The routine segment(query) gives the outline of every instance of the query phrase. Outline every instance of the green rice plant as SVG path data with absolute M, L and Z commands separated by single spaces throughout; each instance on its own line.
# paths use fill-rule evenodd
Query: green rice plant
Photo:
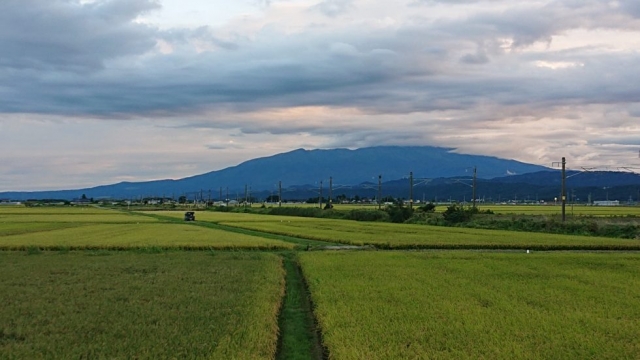
M 0 215 L 0 223 L 59 223 L 144 223 L 157 222 L 157 219 L 150 217 L 126 213 L 122 213 L 112 212 L 114 213 L 90 214 L 30 214 L 18 215 L 14 214 L 6 215 Z
M 16 223 L 10 223 L 0 222 L 0 236 L 6 236 L 24 234 L 28 233 L 43 232 L 54 230 L 76 227 L 82 226 L 84 224 L 76 223 L 26 223 L 22 222 Z
M 34 246 L 44 249 L 124 249 L 156 247 L 162 249 L 190 249 L 194 250 L 203 249 L 291 249 L 295 245 L 283 241 L 277 240 L 184 224 L 156 223 L 158 224 L 141 223 L 139 224 L 89 224 L 79 227 L 66 228 L 42 232 L 38 232 L 7 236 L 0 236 L 0 249 L 19 250 Z
M 306 252 L 300 254 L 300 262 L 311 293 L 316 315 L 330 359 L 630 359 L 640 355 L 640 343 L 636 340 L 640 330 L 640 308 L 636 305 L 640 294 L 640 255 L 628 253 L 535 253 L 438 252 Z
M 405 224 L 358 222 L 344 220 L 293 218 L 286 220 L 273 219 L 263 215 L 263 221 L 252 220 L 245 222 L 237 221 L 221 222 L 221 224 L 240 228 L 314 240 L 337 242 L 352 245 L 371 245 L 384 249 L 525 249 L 553 250 L 564 249 L 636 250 L 640 248 L 640 241 L 631 239 L 615 239 L 611 238 L 524 232 L 514 231 L 492 230 Z
M 0 359 L 70 358 L 133 359 L 209 358 L 214 359 L 273 359 L 276 352 L 278 329 L 278 313 L 284 292 L 284 273 L 280 256 L 268 253 L 251 253 L 247 255 L 222 253 L 211 256 L 205 253 L 166 252 L 158 254 L 143 254 L 132 252 L 109 252 L 107 256 L 91 256 L 86 252 L 72 252 L 60 255 L 50 252 L 28 257 L 19 252 L 0 252 Z
M 575 205 L 566 204 L 565 210 L 567 215 L 584 216 L 640 216 L 640 206 L 597 206 Z M 484 210 L 489 209 L 496 214 L 517 214 L 540 215 L 560 215 L 562 210 L 561 205 L 480 205 L 479 209 Z M 447 207 L 441 206 L 437 210 L 443 210 Z
M 53 207 L 31 208 L 22 207 L 14 208 L 0 208 L 0 226 L 7 224 L 12 224 L 65 223 L 71 224 L 84 223 L 123 223 L 158 222 L 155 218 L 127 212 L 91 207 Z
M 27 207 L 14 206 L 10 207 L 0 207 L 0 215 L 9 214 L 14 215 L 23 214 L 28 215 L 28 214 L 51 215 L 69 215 L 86 214 L 84 215 L 92 214 L 117 213 L 116 211 L 90 206 L 74 207 L 76 206 L 59 206 Z

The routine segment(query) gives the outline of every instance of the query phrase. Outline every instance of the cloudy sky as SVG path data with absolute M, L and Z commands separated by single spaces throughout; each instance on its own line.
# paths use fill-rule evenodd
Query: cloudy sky
M 0 191 L 74 188 L 119 182 L 184 177 L 234 165 L 249 159 L 302 148 L 362 147 L 380 145 L 432 145 L 458 148 L 457 152 L 498 156 L 547 166 L 566 155 L 570 166 L 626 166 L 640 163 L 640 0 L 557 0 L 524 1 L 476 0 L 1 0 L 0 13 Z

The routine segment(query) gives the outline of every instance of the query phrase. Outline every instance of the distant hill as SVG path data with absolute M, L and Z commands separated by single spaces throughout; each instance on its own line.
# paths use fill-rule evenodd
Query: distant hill
M 574 171 L 566 171 L 566 186 L 571 187 L 610 187 L 632 185 L 639 185 L 640 175 L 628 172 L 598 171 L 586 171 L 582 172 Z M 558 169 L 553 171 L 544 171 L 511 176 L 494 178 L 493 181 L 503 183 L 522 183 L 538 185 L 545 184 L 549 185 L 554 184 L 561 185 L 561 173 Z
M 328 184 L 329 176 L 333 177 L 334 185 L 356 185 L 367 181 L 377 183 L 377 178 L 380 174 L 385 182 L 409 177 L 411 170 L 416 178 L 444 178 L 471 175 L 474 165 L 478 170 L 478 177 L 485 179 L 543 171 L 548 169 L 541 166 L 493 157 L 455 153 L 453 148 L 448 148 L 424 146 L 420 147 L 380 146 L 353 150 L 343 149 L 319 150 L 308 150 L 300 149 L 272 156 L 254 159 L 229 168 L 177 180 L 161 180 L 141 182 L 125 182 L 82 189 L 55 191 L 21 192 L 0 193 L 0 198 L 23 200 L 31 198 L 47 198 L 70 199 L 79 197 L 83 194 L 92 198 L 128 198 L 144 196 L 174 196 L 212 190 L 212 198 L 217 198 L 219 188 L 229 189 L 230 193 L 244 192 L 245 184 L 251 187 L 252 192 L 276 190 L 278 182 L 282 181 L 284 187 L 299 185 L 310 185 L 315 188 L 321 180 Z

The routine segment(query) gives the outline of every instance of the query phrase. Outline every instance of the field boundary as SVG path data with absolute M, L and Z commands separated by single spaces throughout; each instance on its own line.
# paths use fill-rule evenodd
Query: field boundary
M 318 325 L 306 280 L 303 274 L 295 252 L 282 253 L 283 265 L 285 272 L 285 294 L 278 320 L 280 330 L 276 355 L 275 359 L 279 360 L 292 359 L 302 359 L 325 360 L 329 358 L 328 351 L 322 344 L 322 337 L 321 330 Z
M 171 223 L 177 223 L 198 226 L 248 235 L 256 236 L 274 240 L 279 240 L 300 245 L 302 247 L 307 248 L 311 246 L 326 246 L 339 245 L 340 243 L 326 241 L 314 239 L 310 239 L 301 237 L 296 237 L 275 233 L 253 230 L 221 224 L 209 221 L 199 221 L 185 222 L 179 219 L 172 217 L 154 214 L 140 213 L 134 213 L 144 216 L 148 216 L 163 221 Z

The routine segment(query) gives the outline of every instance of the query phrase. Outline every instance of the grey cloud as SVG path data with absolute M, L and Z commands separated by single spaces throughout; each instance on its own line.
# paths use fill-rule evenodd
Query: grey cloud
M 75 1 L 67 0 L 5 0 L 0 3 L 0 46 L 3 50 L 3 54 L 0 58 L 0 68 L 76 71 L 94 70 L 103 68 L 106 60 L 123 56 L 143 54 L 155 46 L 152 29 L 144 25 L 134 23 L 130 21 L 142 13 L 158 8 L 157 3 L 149 0 L 105 0 L 83 5 Z
M 31 15 L 41 17 L 53 8 L 51 24 L 70 23 L 62 33 L 66 42 L 47 40 L 55 50 L 39 53 L 34 50 L 10 51 L 7 58 L 15 63 L 47 65 L 55 70 L 29 69 L 15 72 L 12 65 L 0 64 L 0 112 L 27 112 L 114 117 L 157 116 L 202 112 L 208 109 L 230 109 L 241 112 L 281 106 L 310 106 L 356 107 L 368 112 L 400 114 L 452 110 L 473 109 L 480 104 L 492 103 L 510 106 L 521 104 L 537 108 L 568 104 L 617 103 L 622 106 L 639 98 L 640 58 L 634 54 L 593 56 L 587 49 L 566 53 L 504 53 L 497 39 L 504 37 L 516 38 L 516 46 L 523 46 L 575 27 L 588 26 L 609 26 L 614 15 L 626 21 L 631 21 L 627 14 L 596 1 L 556 1 L 542 8 L 517 4 L 504 11 L 485 12 L 468 18 L 423 24 L 410 22 L 391 30 L 349 26 L 339 32 L 317 32 L 312 28 L 290 35 L 266 28 L 253 39 L 220 37 L 210 28 L 158 30 L 130 22 L 139 13 L 153 9 L 157 5 L 149 1 L 105 1 L 92 5 L 73 5 L 69 2 L 32 1 Z M 173 54 L 156 54 L 134 59 L 121 57 L 148 52 L 157 39 L 163 39 L 179 47 Z M 535 68 L 535 60 L 582 62 L 584 67 L 557 71 Z M 193 39 L 210 43 L 217 51 L 199 53 L 186 48 Z M 23 43 L 23 38 L 14 32 L 0 32 L 0 45 Z M 43 25 L 26 37 L 45 36 L 54 25 Z M 102 69 L 91 74 L 62 71 L 73 67 Z M 100 33 L 107 38 L 96 51 L 89 46 Z M 77 55 L 63 56 L 66 43 L 79 49 Z M 12 1 L 0 6 L 15 15 L 17 1 Z M 16 26 L 6 15 L 1 27 Z M 78 41 L 70 35 L 75 32 L 83 33 Z
M 489 63 L 488 62 L 490 61 L 488 56 L 487 56 L 486 52 L 479 48 L 477 52 L 474 54 L 467 54 L 462 57 L 460 59 L 463 63 L 476 65 Z
M 622 10 L 627 13 L 637 18 L 640 18 L 640 2 L 639 2 L 635 0 L 621 0 L 617 2 L 619 3 Z
M 239 48 L 238 39 L 225 39 L 218 36 L 207 26 L 203 26 L 193 29 L 174 29 L 168 30 L 158 33 L 158 37 L 172 44 L 183 45 L 188 44 L 195 40 L 211 44 L 217 47 L 228 50 L 235 50 Z
M 629 116 L 637 118 L 640 118 L 640 102 L 638 102 L 633 104 L 629 107 L 628 112 Z
M 629 146 L 636 147 L 634 151 L 636 154 L 640 145 L 640 135 L 630 135 L 628 136 L 608 136 L 596 139 L 592 139 L 589 143 L 593 145 L 612 145 Z
M 553 35 L 561 34 L 566 30 L 579 28 L 590 29 L 606 28 L 621 29 L 640 29 L 640 23 L 631 15 L 636 6 L 618 8 L 610 6 L 608 2 L 596 0 L 558 0 L 547 3 L 543 6 L 526 2 L 516 3 L 503 11 L 487 11 L 475 14 L 462 22 L 456 21 L 449 24 L 444 24 L 448 32 L 489 41 L 496 38 L 509 38 L 513 40 L 512 48 L 518 48 L 528 46 L 539 41 L 550 42 Z
M 353 0 L 325 0 L 311 7 L 312 10 L 318 11 L 329 17 L 334 17 L 342 14 L 349 10 L 353 7 Z
M 245 147 L 235 144 L 210 144 L 206 146 L 207 149 L 212 150 L 217 150 L 236 149 L 244 149 Z

